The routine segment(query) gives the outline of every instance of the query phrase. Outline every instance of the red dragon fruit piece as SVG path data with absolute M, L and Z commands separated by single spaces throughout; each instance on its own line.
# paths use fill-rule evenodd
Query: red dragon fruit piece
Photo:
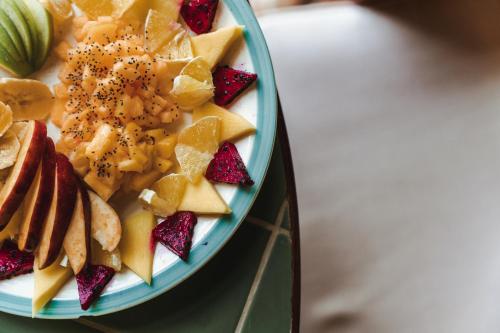
M 76 279 L 78 288 L 80 302 L 82 310 L 87 310 L 94 301 L 98 299 L 103 290 L 115 274 L 115 272 L 113 268 L 103 265 L 88 265 L 86 269 L 82 270 L 79 274 L 76 275 Z
M 218 66 L 213 75 L 213 80 L 215 87 L 215 93 L 214 100 L 217 105 L 222 106 L 228 105 L 256 80 L 257 80 L 257 74 L 250 73 L 225 66 Z
M 186 211 L 182 211 L 168 217 L 161 223 L 156 226 L 153 231 L 153 238 L 162 244 L 182 259 L 182 260 L 187 261 L 191 247 L 194 228 L 197 222 L 197 216 L 192 212 Z
M 210 163 L 208 167 L 205 175 L 207 179 L 213 182 L 216 182 L 232 184 L 238 184 L 244 186 L 252 186 L 254 183 L 249 175 L 247 170 L 235 145 L 227 141 L 226 140 L 215 154 L 213 159 Z
M 34 257 L 33 253 L 31 253 L 20 251 L 15 243 L 9 240 L 5 240 L 0 250 L 0 280 L 4 280 L 19 275 L 30 273 L 33 269 Z
M 184 20 L 193 32 L 200 34 L 209 32 L 212 28 L 212 24 L 215 16 L 218 4 L 218 0 L 184 0 L 180 11 L 182 16 Z

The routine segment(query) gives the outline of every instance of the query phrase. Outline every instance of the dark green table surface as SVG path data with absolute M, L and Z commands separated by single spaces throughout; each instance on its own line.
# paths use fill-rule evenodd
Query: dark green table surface
M 180 285 L 155 299 L 125 311 L 100 317 L 87 317 L 76 320 L 62 320 L 56 321 L 24 318 L 0 313 L 0 332 L 48 332 L 52 333 L 67 332 L 73 333 L 86 332 L 192 332 L 212 332 L 216 333 L 233 332 L 298 332 L 300 301 L 300 257 L 296 198 L 293 171 L 285 125 L 280 109 L 279 117 L 278 134 L 270 167 L 263 187 L 249 215 L 235 235 L 219 253 L 199 271 Z

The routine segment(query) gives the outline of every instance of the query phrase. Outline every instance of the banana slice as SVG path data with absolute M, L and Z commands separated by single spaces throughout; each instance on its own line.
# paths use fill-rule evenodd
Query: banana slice
M 4 136 L 0 140 L 0 170 L 7 168 L 11 166 L 15 163 L 20 147 L 20 143 L 15 134 L 10 131 L 7 131 Z
M 2 137 L 7 131 L 11 126 L 13 123 L 13 115 L 12 111 L 10 107 L 1 102 L 0 103 L 0 137 Z
M 48 116 L 53 106 L 54 98 L 48 86 L 39 81 L 26 79 L 0 78 L 0 101 L 10 106 L 12 110 L 14 120 L 43 120 Z

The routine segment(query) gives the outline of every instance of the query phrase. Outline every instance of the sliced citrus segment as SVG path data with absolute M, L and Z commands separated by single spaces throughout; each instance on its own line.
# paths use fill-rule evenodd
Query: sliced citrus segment
M 188 109 L 194 108 L 203 104 L 212 98 L 214 94 L 214 86 L 206 82 L 201 82 L 187 75 L 178 75 L 174 80 L 173 87 L 170 92 L 175 101 L 183 108 Z
M 149 52 L 155 52 L 170 41 L 176 34 L 181 27 L 177 22 L 173 21 L 168 17 L 157 11 L 153 9 L 150 9 L 146 18 L 145 27 L 145 45 Z
M 190 146 L 182 144 L 178 144 L 175 149 L 176 156 L 180 166 L 182 173 L 187 177 L 189 181 L 193 183 L 197 183 L 205 172 L 209 164 L 213 157 L 213 155 L 209 153 L 205 152 L 201 152 Z
M 212 73 L 210 68 L 207 62 L 201 57 L 196 57 L 189 62 L 182 70 L 180 74 L 183 75 L 187 75 L 201 82 L 207 83 L 211 85 L 213 84 L 212 77 Z
M 96 19 L 100 16 L 111 16 L 114 11 L 114 6 L 113 1 L 109 0 L 73 0 L 73 3 L 91 19 Z
M 217 151 L 220 138 L 220 118 L 212 116 L 208 116 L 197 121 L 190 126 L 183 129 L 178 136 L 178 144 L 182 144 L 190 146 L 201 152 L 205 152 L 212 154 Z

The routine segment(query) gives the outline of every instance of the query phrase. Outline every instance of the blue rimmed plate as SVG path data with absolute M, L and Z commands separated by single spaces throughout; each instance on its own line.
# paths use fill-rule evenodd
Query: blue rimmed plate
M 214 24 L 216 28 L 235 24 L 245 25 L 245 42 L 235 48 L 224 62 L 234 67 L 257 73 L 259 77 L 256 87 L 248 91 L 231 106 L 230 110 L 241 115 L 254 124 L 257 129 L 256 134 L 237 142 L 237 146 L 255 183 L 251 189 L 243 189 L 232 186 L 217 185 L 217 189 L 232 209 L 232 215 L 221 218 L 200 218 L 195 230 L 190 258 L 186 264 L 162 246 L 158 246 L 155 255 L 152 286 L 147 285 L 128 269 L 118 273 L 107 287 L 102 296 L 88 311 L 81 311 L 76 284 L 72 278 L 53 300 L 36 316 L 41 318 L 60 319 L 77 318 L 84 315 L 101 315 L 126 309 L 151 299 L 174 287 L 194 273 L 210 260 L 231 237 L 242 222 L 252 205 L 263 182 L 271 156 L 275 138 L 277 111 L 277 97 L 272 65 L 264 38 L 251 8 L 245 1 L 235 0 L 225 0 L 219 7 L 217 17 Z M 0 282 L 0 311 L 31 317 L 31 297 L 33 290 L 33 276 L 31 274 Z M 49 65 L 37 78 L 51 85 L 57 82 L 57 65 Z M 49 135 L 58 138 L 58 130 L 49 124 Z M 136 208 L 132 205 L 119 211 L 120 215 Z

